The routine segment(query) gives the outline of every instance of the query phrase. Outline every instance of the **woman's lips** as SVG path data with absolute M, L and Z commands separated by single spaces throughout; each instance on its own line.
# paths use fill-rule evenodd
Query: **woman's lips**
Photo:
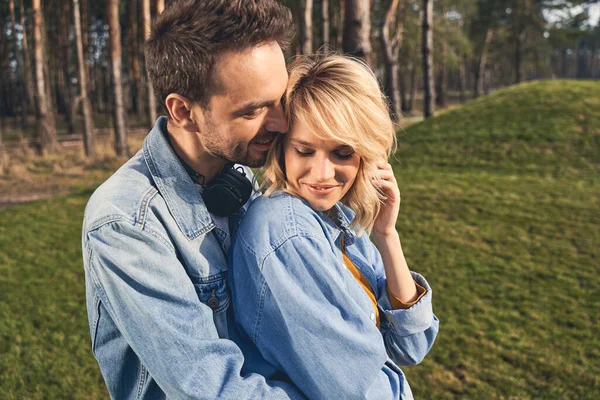
M 337 185 L 331 185 L 309 184 L 304 184 L 310 193 L 311 193 L 318 196 L 325 196 L 330 194 L 339 186 Z

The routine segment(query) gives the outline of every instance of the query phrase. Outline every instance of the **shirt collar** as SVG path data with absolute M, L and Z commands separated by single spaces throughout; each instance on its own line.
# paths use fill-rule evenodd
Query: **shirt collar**
M 159 192 L 165 200 L 167 206 L 182 233 L 191 241 L 214 228 L 214 224 L 200 194 L 191 178 L 181 163 L 168 141 L 167 117 L 160 117 L 146 138 L 143 145 L 143 152 L 144 158 Z
M 335 229 L 339 232 L 339 236 L 343 235 L 345 245 L 352 245 L 356 239 L 356 234 L 350 227 L 350 220 L 353 216 L 351 211 L 341 203 L 338 202 L 329 212 L 320 212 L 331 228 Z

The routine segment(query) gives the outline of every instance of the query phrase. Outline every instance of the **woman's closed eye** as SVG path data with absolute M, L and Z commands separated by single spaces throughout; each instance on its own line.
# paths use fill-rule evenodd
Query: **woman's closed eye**
M 296 154 L 302 157 L 307 157 L 315 153 L 314 152 L 313 150 L 307 150 L 295 148 L 294 149 L 296 153 Z
M 349 150 L 343 149 L 345 150 L 337 150 L 332 152 L 333 156 L 338 159 L 343 160 L 348 160 L 353 157 L 354 153 L 355 154 L 354 150 Z M 316 152 L 313 150 L 294 148 L 294 149 L 297 155 L 301 157 L 308 157 L 314 154 Z
M 345 160 L 352 158 L 355 153 L 354 151 L 344 151 L 340 152 L 335 152 L 334 154 L 338 159 Z

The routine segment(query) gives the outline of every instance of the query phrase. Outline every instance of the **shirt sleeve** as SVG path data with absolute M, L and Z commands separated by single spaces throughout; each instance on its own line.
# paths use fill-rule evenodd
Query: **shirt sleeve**
M 231 256 L 235 314 L 240 327 L 268 362 L 281 371 L 310 399 L 399 399 L 406 382 L 402 373 L 387 356 L 385 347 L 379 331 L 373 322 L 369 320 L 354 299 L 350 297 L 341 274 L 341 260 L 336 260 L 330 244 L 316 238 L 296 236 L 286 240 L 264 257 L 254 253 L 254 247 L 238 235 Z
M 377 300 L 385 322 L 381 324 L 381 333 L 389 356 L 398 366 L 419 364 L 428 353 L 433 345 L 439 329 L 439 321 L 433 312 L 432 303 L 432 296 L 433 292 L 429 284 L 424 277 L 417 273 L 411 271 L 411 275 L 418 289 L 419 297 L 415 302 L 408 307 L 398 307 L 397 299 L 389 296 L 383 263 L 381 256 L 375 245 L 369 240 L 367 246 L 368 256 L 377 276 Z M 423 288 L 423 293 L 419 287 Z
M 286 398 L 303 398 L 297 389 L 288 383 L 268 381 L 256 374 L 245 376 L 240 375 L 243 358 L 241 351 L 233 342 L 219 338 L 213 320 L 212 310 L 199 300 L 193 284 L 176 255 L 174 248 L 156 232 L 141 230 L 127 222 L 112 222 L 89 232 L 84 238 L 84 256 L 86 260 L 86 275 L 108 313 L 129 345 L 168 398 L 179 399 L 204 398 L 252 399 L 261 398 L 277 399 Z

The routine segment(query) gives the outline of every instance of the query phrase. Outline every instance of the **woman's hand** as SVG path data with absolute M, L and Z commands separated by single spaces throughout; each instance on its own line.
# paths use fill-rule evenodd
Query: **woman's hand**
M 380 252 L 385 270 L 388 291 L 400 302 L 407 304 L 414 302 L 419 296 L 404 256 L 398 233 L 395 228 L 400 206 L 400 192 L 391 165 L 386 162 L 378 166 L 378 178 L 373 181 L 374 186 L 383 191 L 386 198 L 375 221 L 371 234 L 374 242 Z
M 375 221 L 372 232 L 372 235 L 375 240 L 382 239 L 396 234 L 395 226 L 399 211 L 401 199 L 400 193 L 392 167 L 389 163 L 385 162 L 378 165 L 378 177 L 373 182 L 374 186 L 382 191 L 386 198 Z

